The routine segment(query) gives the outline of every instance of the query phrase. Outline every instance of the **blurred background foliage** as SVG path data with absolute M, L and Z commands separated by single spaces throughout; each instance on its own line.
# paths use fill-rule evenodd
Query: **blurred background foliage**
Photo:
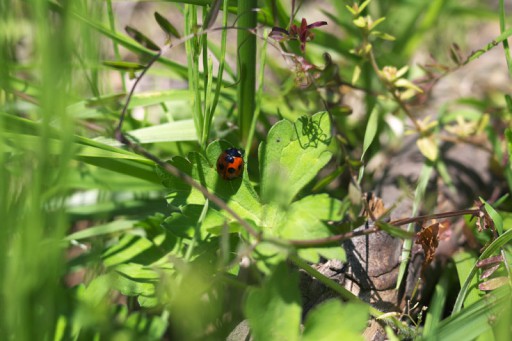
M 170 41 L 174 47 L 165 50 L 141 81 L 129 103 L 123 130 L 149 151 L 165 160 L 175 156 L 214 159 L 205 146 L 220 139 L 245 149 L 248 170 L 243 179 L 258 191 L 277 185 L 274 179 L 262 178 L 258 146 L 278 119 L 293 121 L 326 109 L 334 117 L 332 130 L 341 142 L 325 146 L 334 161 L 311 182 L 298 189 L 302 198 L 317 192 L 328 193 L 342 212 L 353 218 L 361 208 L 348 199 L 351 180 L 364 173 L 363 190 L 374 188 L 372 167 L 361 172 L 361 160 L 367 165 L 392 152 L 411 124 L 386 92 L 386 87 L 364 54 L 356 53 L 364 39 L 344 1 L 243 1 L 245 8 L 235 1 L 86 1 L 0 0 L 0 278 L 0 336 L 5 340 L 130 339 L 223 339 L 242 317 L 253 317 L 272 294 L 294 292 L 294 274 L 286 285 L 287 276 L 261 265 L 242 270 L 239 264 L 253 252 L 244 234 L 240 225 L 208 210 L 208 203 L 182 183 L 168 183 L 153 162 L 120 146 L 113 136 L 127 95 L 144 66 L 156 53 L 150 42 L 161 48 Z M 371 48 L 380 66 L 410 67 L 405 78 L 439 90 L 429 102 L 422 101 L 421 94 L 410 102 L 418 118 L 431 114 L 441 127 L 452 125 L 464 139 L 464 124 L 480 124 L 487 113 L 485 144 L 492 146 L 493 174 L 504 182 L 500 196 L 512 189 L 509 155 L 512 146 L 510 84 L 505 55 L 501 47 L 484 49 L 482 56 L 463 67 L 463 57 L 500 36 L 499 22 L 512 8 L 499 9 L 502 1 L 398 0 L 372 2 L 363 12 L 375 19 L 386 18 L 377 28 L 395 39 L 371 38 Z M 300 41 L 265 41 L 274 26 L 289 30 L 293 2 L 295 7 L 294 23 L 326 21 L 328 25 L 312 29 L 315 37 L 305 44 L 306 54 L 301 53 Z M 322 306 L 323 315 L 354 316 L 354 325 L 342 326 L 351 333 L 364 327 L 368 308 L 331 305 Z M 510 229 L 512 202 L 505 198 L 500 209 L 504 230 Z M 465 315 L 445 322 L 444 337 L 452 336 L 449 322 L 458 327 L 473 321 Z M 293 318 L 279 329 L 299 331 L 293 320 L 301 309 L 283 304 Z M 305 337 L 315 338 L 315 315 L 307 323 Z M 250 293 L 245 306 L 236 305 L 257 282 L 267 285 Z M 257 320 L 255 335 L 265 340 L 265 321 Z M 382 113 L 370 124 L 371 111 L 378 101 Z M 258 29 L 252 32 L 234 28 L 250 25 L 256 21 Z M 186 160 L 173 158 L 173 164 L 186 171 Z M 279 194 L 270 193 L 266 203 L 279 202 Z M 376 138 L 365 143 L 372 123 Z M 175 203 L 185 197 L 189 205 L 185 208 Z M 247 33 L 237 44 L 237 30 Z M 259 262 L 268 255 L 262 246 Z M 206 35 L 190 36 L 208 28 Z M 495 337 L 507 330 L 506 322 Z

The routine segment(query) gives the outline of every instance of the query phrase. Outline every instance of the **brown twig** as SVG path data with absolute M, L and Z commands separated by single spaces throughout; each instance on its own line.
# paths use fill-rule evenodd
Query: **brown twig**
M 342 234 L 340 234 L 323 238 L 306 240 L 287 240 L 288 244 L 300 248 L 307 248 L 331 245 L 349 239 L 360 236 L 372 234 L 380 231 L 380 227 L 374 226 L 370 228 L 349 232 Z M 419 222 L 432 219 L 439 219 L 452 217 L 456 217 L 469 214 L 473 215 L 478 213 L 480 209 L 468 209 L 462 210 L 428 215 L 424 215 L 415 217 L 393 220 L 387 224 L 397 226 L 405 225 L 410 223 Z
M 399 226 L 422 221 L 434 219 L 441 219 L 445 218 L 454 217 L 470 214 L 475 214 L 479 212 L 479 209 L 467 209 L 465 210 L 461 210 L 449 212 L 419 216 L 415 217 L 400 219 L 395 220 L 390 222 L 389 225 Z

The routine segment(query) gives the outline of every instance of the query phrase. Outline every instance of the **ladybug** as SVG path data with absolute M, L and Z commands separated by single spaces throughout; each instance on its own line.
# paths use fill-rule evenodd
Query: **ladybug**
M 243 172 L 244 166 L 243 152 L 235 148 L 228 148 L 218 157 L 217 162 L 217 171 L 221 177 L 225 180 L 233 180 L 241 176 Z

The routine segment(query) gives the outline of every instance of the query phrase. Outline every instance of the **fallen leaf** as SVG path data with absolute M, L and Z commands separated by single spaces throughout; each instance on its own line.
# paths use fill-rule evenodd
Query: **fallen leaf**
M 362 215 L 374 221 L 378 220 L 382 216 L 386 213 L 386 210 L 382 199 L 376 196 L 371 192 L 366 192 L 363 197 L 364 201 L 364 205 Z
M 428 266 L 434 258 L 439 242 L 438 234 L 439 232 L 439 223 L 434 223 L 423 229 L 417 233 L 417 238 L 415 243 L 421 245 L 424 251 L 425 255 L 425 259 L 422 265 L 422 278 L 425 271 Z

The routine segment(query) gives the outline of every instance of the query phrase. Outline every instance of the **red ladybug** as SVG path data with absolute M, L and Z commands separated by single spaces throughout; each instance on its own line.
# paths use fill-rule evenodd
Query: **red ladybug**
M 233 180 L 241 176 L 243 172 L 244 166 L 243 152 L 235 148 L 228 148 L 218 157 L 217 164 L 217 171 L 221 177 L 225 180 Z

